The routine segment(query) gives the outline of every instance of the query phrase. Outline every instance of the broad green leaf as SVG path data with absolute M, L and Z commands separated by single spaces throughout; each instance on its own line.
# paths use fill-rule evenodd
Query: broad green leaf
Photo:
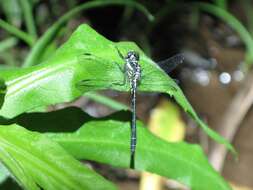
M 11 120 L 5 121 L 5 124 L 17 123 L 31 130 L 37 130 L 42 132 L 51 131 L 47 135 L 53 140 L 57 142 L 71 154 L 78 159 L 87 159 L 109 164 L 113 166 L 128 168 L 130 155 L 130 126 L 129 121 L 131 117 L 131 112 L 118 112 L 106 117 L 97 119 L 89 116 L 78 108 L 70 107 L 64 109 L 46 113 L 29 113 L 23 114 Z M 212 168 L 208 163 L 200 147 L 196 145 L 191 145 L 184 143 L 168 143 L 153 135 L 138 122 L 138 128 L 137 132 L 138 136 L 136 158 L 136 169 L 140 170 L 153 172 L 166 177 L 175 179 L 195 189 L 225 189 L 229 189 L 226 183 Z M 64 131 L 64 133 L 59 133 L 59 131 Z M 84 121 L 88 123 L 83 125 Z
M 5 150 L 3 149 L 5 148 L 1 141 L 0 143 L 0 159 L 3 164 L 7 167 L 12 174 L 13 177 L 20 186 L 25 189 L 30 190 L 39 190 L 39 187 L 36 185 L 31 176 L 27 175 L 27 172 L 23 170 L 23 169 L 15 159 Z M 0 140 L 3 141 L 3 139 Z
M 137 133 L 136 167 L 137 170 L 152 172 L 166 177 L 174 179 L 188 186 L 193 190 L 212 190 L 216 189 L 223 190 L 232 190 L 223 179 L 209 164 L 199 145 L 191 145 L 183 142 L 177 143 L 169 143 L 153 135 L 138 122 Z M 94 120 L 86 123 L 77 131 L 73 133 L 49 133 L 46 135 L 59 144 L 72 155 L 76 158 L 92 160 L 118 167 L 128 168 L 130 160 L 130 126 L 129 122 L 123 122 L 109 119 L 109 120 L 94 121 Z
M 47 61 L 43 64 L 23 69 L 16 69 L 0 71 L 0 75 L 6 82 L 8 89 L 3 107 L 0 111 L 0 116 L 8 118 L 14 117 L 22 113 L 36 108 L 53 104 L 71 101 L 80 96 L 85 92 L 103 89 L 112 89 L 122 91 L 129 91 L 129 85 L 128 81 L 124 82 L 125 76 L 123 72 L 124 64 L 124 60 L 120 57 L 119 52 L 124 55 L 130 50 L 134 50 L 140 52 L 140 62 L 142 69 L 142 78 L 138 90 L 150 92 L 162 92 L 174 97 L 178 104 L 194 119 L 210 137 L 217 141 L 226 145 L 230 150 L 234 151 L 233 147 L 224 139 L 208 127 L 197 115 L 185 97 L 183 93 L 176 83 L 149 58 L 133 43 L 129 42 L 119 42 L 117 43 L 110 41 L 97 33 L 97 32 L 87 25 L 81 25 L 72 35 L 70 39 Z
M 40 189 L 40 188 L 48 190 L 64 189 L 69 190 L 69 189 L 78 190 L 80 189 L 93 190 L 94 186 L 98 189 L 104 190 L 105 189 L 115 189 L 114 185 L 107 181 L 102 177 L 76 160 L 71 156 L 56 143 L 45 136 L 38 133 L 29 131 L 15 124 L 7 126 L 0 126 L 0 159 L 10 171 L 17 181 L 24 188 L 28 190 Z

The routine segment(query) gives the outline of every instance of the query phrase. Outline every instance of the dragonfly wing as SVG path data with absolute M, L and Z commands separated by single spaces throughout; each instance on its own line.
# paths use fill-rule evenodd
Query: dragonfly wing
M 123 88 L 124 83 L 124 75 L 122 72 L 121 65 L 119 64 L 103 58 L 101 58 L 91 54 L 86 53 L 78 57 L 79 65 L 80 63 L 80 72 L 82 72 L 82 78 L 78 81 L 76 83 L 76 87 L 84 91 L 96 90 L 103 89 L 112 88 L 114 89 Z
M 182 53 L 178 53 L 180 54 L 177 54 L 169 58 L 162 61 L 156 63 L 159 65 L 160 69 L 161 68 L 167 73 L 169 74 L 172 70 L 173 71 L 179 64 L 183 63 L 184 59 L 184 57 Z

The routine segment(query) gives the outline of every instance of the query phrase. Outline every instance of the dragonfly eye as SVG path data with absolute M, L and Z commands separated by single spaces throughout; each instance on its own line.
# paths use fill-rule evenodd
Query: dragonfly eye
M 129 51 L 127 54 L 126 59 L 134 60 L 139 61 L 139 53 L 135 51 Z

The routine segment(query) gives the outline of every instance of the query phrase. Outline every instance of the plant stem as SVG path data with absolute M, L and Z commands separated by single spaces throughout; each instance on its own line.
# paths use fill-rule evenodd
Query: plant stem
M 227 0 L 214 0 L 214 1 L 217 7 L 218 6 L 219 8 L 223 8 L 221 9 L 227 10 Z
M 247 25 L 249 30 L 251 34 L 252 37 L 253 33 L 253 17 L 252 8 L 252 4 L 250 0 L 244 0 L 243 2 L 242 0 L 242 5 L 247 21 Z
M 26 26 L 29 34 L 35 39 L 37 38 L 37 33 L 35 25 L 34 18 L 32 12 L 32 8 L 30 2 L 27 0 L 20 0 L 21 8 L 22 6 L 25 22 Z
M 47 46 L 54 40 L 60 30 L 67 22 L 70 19 L 74 16 L 82 11 L 87 10 L 92 8 L 109 6 L 116 5 L 122 5 L 131 6 L 137 9 L 142 12 L 147 16 L 149 20 L 153 20 L 153 16 L 149 13 L 147 9 L 140 4 L 133 1 L 113 0 L 108 0 L 106 1 L 93 1 L 82 4 L 76 7 L 68 12 L 64 15 L 46 31 L 46 33 L 40 38 L 32 49 L 31 53 L 28 56 L 25 61 L 23 65 L 23 67 L 28 67 L 36 64 L 36 61 L 39 60 L 40 55 L 42 55 Z
M 17 28 L 16 27 L 1 19 L 0 20 L 0 27 L 19 38 L 25 42 L 31 47 L 34 42 L 34 41 L 33 37 Z
M 6 39 L 1 41 L 0 44 L 0 52 L 2 52 L 16 45 L 17 43 L 17 39 L 15 37 L 11 37 Z
M 227 11 L 214 5 L 207 3 L 194 3 L 200 10 L 205 11 L 219 18 L 225 22 L 233 29 L 237 32 L 241 39 L 244 43 L 246 47 L 247 51 L 246 62 L 250 64 L 252 64 L 253 62 L 253 40 L 250 33 L 249 32 L 239 20 Z

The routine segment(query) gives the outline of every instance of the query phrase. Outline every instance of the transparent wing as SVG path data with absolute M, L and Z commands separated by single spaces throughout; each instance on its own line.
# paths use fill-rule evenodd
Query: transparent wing
M 179 64 L 183 63 L 184 59 L 184 57 L 182 53 L 178 53 L 180 54 L 177 54 L 169 58 L 162 61 L 156 63 L 161 67 L 159 68 L 161 68 L 167 73 L 169 74 L 172 70 L 173 71 Z
M 100 90 L 110 88 L 112 89 L 123 90 L 125 89 L 124 78 L 124 73 L 122 73 L 122 69 L 120 64 L 113 62 L 109 60 L 98 57 L 97 56 L 85 53 L 84 55 L 79 55 L 78 60 L 80 65 L 80 72 L 83 72 L 83 77 L 77 80 L 76 85 L 77 88 L 83 91 L 87 91 Z

